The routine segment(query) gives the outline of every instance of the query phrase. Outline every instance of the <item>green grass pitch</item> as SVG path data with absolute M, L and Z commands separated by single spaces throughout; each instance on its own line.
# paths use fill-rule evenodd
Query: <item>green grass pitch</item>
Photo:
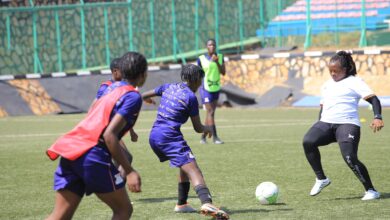
M 190 122 L 184 125 L 182 130 L 198 161 L 214 199 L 214 203 L 227 211 L 233 220 L 264 219 L 390 219 L 390 137 L 387 125 L 380 133 L 373 134 L 368 126 L 372 118 L 372 112 L 365 108 L 360 111 L 361 117 L 368 120 L 362 124 L 362 134 L 359 151 L 359 158 L 368 167 L 374 186 L 383 194 L 380 200 L 364 202 L 360 200 L 364 193 L 363 187 L 344 162 L 336 144 L 321 148 L 323 166 L 328 177 L 332 180 L 332 184 L 316 197 L 309 196 L 309 192 L 314 182 L 315 177 L 304 155 L 301 143 L 304 134 L 318 117 L 318 109 L 301 109 L 282 108 L 278 109 L 218 109 L 216 113 L 217 126 L 219 135 L 226 143 L 222 145 L 199 145 L 200 136 L 194 132 Z M 84 115 L 53 115 L 49 116 L 10 117 L 0 119 L 0 219 L 44 219 L 52 210 L 54 203 L 54 193 L 52 189 L 53 173 L 58 161 L 51 162 L 44 153 L 58 136 L 71 129 Z M 170 168 L 168 162 L 160 163 L 150 148 L 148 142 L 149 131 L 156 116 L 156 111 L 143 111 L 135 127 L 140 139 L 137 143 L 130 143 L 130 138 L 126 137 L 125 142 L 134 156 L 134 167 L 140 172 L 142 179 L 142 193 L 129 195 L 134 204 L 133 219 L 189 220 L 210 219 L 196 213 L 188 214 L 174 214 L 173 209 L 176 202 L 178 169 Z M 111 211 L 93 195 L 83 199 L 73 219 L 110 219 Z M 279 202 L 275 205 L 265 206 L 258 203 L 255 198 L 256 185 L 264 181 L 271 181 L 277 184 L 280 190 Z M 191 189 L 189 202 L 196 208 L 200 208 L 200 203 L 194 191 Z M 384 122 L 390 124 L 390 109 L 383 109 Z

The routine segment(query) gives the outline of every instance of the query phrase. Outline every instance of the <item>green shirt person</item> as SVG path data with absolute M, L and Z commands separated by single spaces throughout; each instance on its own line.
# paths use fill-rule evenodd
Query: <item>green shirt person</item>
M 220 91 L 221 87 L 220 82 L 220 76 L 226 73 L 223 55 L 216 53 L 216 43 L 214 39 L 209 39 L 207 42 L 207 53 L 202 55 L 198 57 L 197 64 L 205 71 L 205 75 L 200 91 L 202 102 L 207 112 L 205 121 L 205 125 L 213 127 L 212 128 L 213 143 L 218 144 L 223 144 L 224 142 L 218 137 L 215 124 L 215 113 L 218 101 Z M 200 143 L 202 144 L 206 144 L 206 137 L 203 133 Z

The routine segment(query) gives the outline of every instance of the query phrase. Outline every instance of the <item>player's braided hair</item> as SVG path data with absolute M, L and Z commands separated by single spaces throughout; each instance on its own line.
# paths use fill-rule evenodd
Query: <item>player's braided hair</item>
M 330 62 L 336 62 L 338 61 L 342 67 L 346 69 L 346 75 L 348 76 L 353 75 L 354 77 L 357 73 L 356 67 L 352 57 L 351 54 L 351 53 L 344 51 L 338 51 L 330 60 Z
M 205 74 L 202 68 L 196 65 L 192 64 L 187 64 L 182 67 L 181 73 L 181 77 L 182 81 L 188 82 L 190 84 L 195 82 L 199 82 L 204 76 Z
M 146 73 L 147 69 L 147 61 L 145 57 L 141 54 L 137 52 L 127 52 L 121 57 L 120 64 L 120 69 L 122 74 L 124 78 L 131 81 L 136 79 L 142 74 Z
M 120 69 L 120 64 L 121 58 L 115 58 L 111 61 L 110 66 L 111 71 L 113 71 L 115 69 Z

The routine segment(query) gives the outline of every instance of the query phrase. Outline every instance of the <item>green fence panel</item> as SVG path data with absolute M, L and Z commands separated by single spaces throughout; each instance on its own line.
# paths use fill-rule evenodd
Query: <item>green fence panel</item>
M 371 45 L 383 45 L 390 39 L 389 32 L 378 32 L 366 31 L 366 18 L 362 16 L 360 24 L 356 31 L 345 34 L 341 30 L 352 27 L 339 25 L 339 17 L 338 8 L 345 1 L 337 0 L 328 5 L 333 5 L 336 9 L 334 13 L 335 24 L 319 27 L 311 26 L 308 18 L 308 30 L 306 35 L 294 35 L 286 36 L 281 34 L 283 30 L 294 29 L 288 25 L 280 25 L 277 36 L 271 37 L 263 35 L 257 40 L 256 35 L 257 30 L 266 32 L 269 23 L 279 15 L 285 9 L 297 0 L 124 0 L 112 2 L 105 2 L 85 3 L 81 0 L 72 0 L 73 4 L 12 7 L 0 7 L 0 75 L 8 74 L 45 73 L 64 71 L 68 72 L 83 69 L 90 69 L 107 68 L 112 59 L 120 56 L 130 49 L 143 53 L 152 62 L 176 61 L 181 60 L 184 64 L 187 59 L 193 59 L 205 50 L 206 39 L 214 38 L 220 48 L 225 50 L 229 46 L 233 46 L 232 52 L 238 52 L 243 50 L 246 42 L 252 42 L 254 38 L 265 47 L 300 46 L 309 49 L 313 47 L 323 47 L 343 45 L 348 47 Z M 367 10 L 365 0 L 361 0 L 363 15 Z M 314 15 L 314 11 L 310 10 L 303 14 Z M 319 29 L 325 32 L 318 34 L 312 34 Z M 357 38 L 357 42 L 350 40 Z M 311 9 L 308 4 L 306 9 Z

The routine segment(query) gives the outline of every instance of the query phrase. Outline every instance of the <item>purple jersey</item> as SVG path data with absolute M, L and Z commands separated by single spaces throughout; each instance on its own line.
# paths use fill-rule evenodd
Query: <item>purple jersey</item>
M 188 119 L 190 117 L 199 115 L 198 103 L 197 98 L 188 86 L 184 83 L 177 83 L 173 84 L 165 84 L 160 86 L 155 89 L 156 96 L 161 96 L 161 101 L 158 110 L 156 122 L 155 122 L 153 127 L 167 128 L 168 127 L 173 128 L 178 131 L 183 123 L 184 124 Z
M 123 116 L 127 122 L 126 126 L 124 128 L 120 133 L 119 139 L 120 138 L 129 130 L 129 129 L 133 127 L 137 119 L 140 110 L 142 105 L 142 99 L 140 94 L 136 92 L 128 92 L 119 99 L 116 104 L 111 114 L 110 119 L 117 113 Z M 123 85 L 127 85 L 127 83 L 123 81 L 118 81 L 106 88 L 102 95 L 103 96 L 105 95 L 114 89 L 118 87 Z
M 79 158 L 73 161 L 61 158 L 60 163 L 54 175 L 54 190 L 66 189 L 78 194 L 81 198 L 84 194 L 88 195 L 92 193 L 108 193 L 124 187 L 125 182 L 118 172 L 117 168 L 113 165 L 111 155 L 108 149 L 100 141 L 96 146 L 92 148 Z M 113 109 L 110 116 L 110 121 L 115 114 L 119 114 L 123 116 L 127 122 L 126 126 L 119 134 L 119 139 L 133 126 L 136 120 L 142 104 L 142 99 L 140 94 L 136 92 L 128 92 L 119 99 Z M 104 90 L 102 95 L 100 97 L 104 96 L 114 89 L 127 84 L 126 82 L 121 81 L 119 82 L 115 82 Z
M 170 165 L 174 167 L 179 167 L 192 161 L 195 160 L 190 148 L 184 139 L 180 129 L 181 125 L 185 123 L 188 119 L 190 117 L 199 115 L 198 102 L 195 95 L 185 83 L 178 83 L 174 84 L 165 84 L 155 89 L 156 95 L 161 96 L 161 100 L 157 115 L 157 118 L 150 134 L 149 141 L 151 147 L 162 163 L 163 162 L 170 159 Z
M 107 83 L 102 83 L 99 88 L 96 95 L 96 99 L 98 99 L 103 95 L 105 91 L 109 86 Z M 110 79 L 112 80 L 108 80 L 112 82 L 110 83 L 114 83 L 114 80 Z

